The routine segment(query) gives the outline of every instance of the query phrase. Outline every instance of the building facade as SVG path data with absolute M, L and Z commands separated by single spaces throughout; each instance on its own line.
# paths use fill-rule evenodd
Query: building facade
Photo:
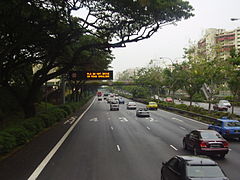
M 197 44 L 198 50 L 199 50 L 206 55 L 210 57 L 216 57 L 216 55 L 220 57 L 221 59 L 225 59 L 229 57 L 231 49 L 235 48 L 238 51 L 236 52 L 240 52 L 240 27 L 230 31 L 226 31 L 225 29 L 220 29 L 210 28 L 206 30 L 204 35 L 202 39 L 199 40 Z

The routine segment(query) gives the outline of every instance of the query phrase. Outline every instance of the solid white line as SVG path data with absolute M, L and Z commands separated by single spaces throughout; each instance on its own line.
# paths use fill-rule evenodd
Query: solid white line
M 178 149 L 172 145 L 169 146 L 171 147 L 175 150 L 177 151 Z
M 117 144 L 117 148 L 120 153 L 120 146 L 118 145 Z
M 181 126 L 180 127 L 181 129 L 185 130 L 187 129 Z
M 42 171 L 53 156 L 63 143 L 72 131 L 77 124 L 85 114 L 88 111 L 95 101 L 96 97 L 95 97 L 91 104 L 89 106 L 81 115 L 75 122 L 68 130 L 60 140 L 54 147 L 50 152 L 40 164 L 31 175 L 28 179 L 29 180 L 33 180 L 37 179 L 37 178 Z
M 148 130 L 150 130 L 150 127 L 147 127 Z

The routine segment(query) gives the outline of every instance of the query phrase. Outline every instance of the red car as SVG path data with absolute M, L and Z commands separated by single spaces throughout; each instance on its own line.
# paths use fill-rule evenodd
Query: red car
M 228 152 L 229 150 L 229 143 L 217 132 L 213 130 L 193 130 L 193 131 L 186 135 L 183 139 L 183 145 L 184 149 L 193 151 L 194 155 L 202 154 L 209 155 L 219 155 L 223 159 Z
M 170 97 L 168 97 L 164 100 L 167 102 L 173 102 L 173 99 Z

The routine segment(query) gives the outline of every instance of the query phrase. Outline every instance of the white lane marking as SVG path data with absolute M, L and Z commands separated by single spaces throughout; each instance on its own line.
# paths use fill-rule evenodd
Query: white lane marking
M 119 120 L 122 122 L 129 122 L 127 121 L 129 120 L 124 117 L 119 117 Z
M 196 122 L 203 125 L 207 126 L 210 125 L 196 120 L 185 117 L 184 118 L 194 122 Z
M 98 120 L 98 118 L 96 117 L 89 120 L 91 122 L 97 122 Z
M 110 120 L 110 117 L 108 117 L 108 120 Z
M 178 149 L 172 145 L 169 146 L 171 147 L 175 150 L 177 151 Z
M 117 148 L 120 153 L 120 149 L 121 150 L 119 145 L 117 145 Z
M 114 130 L 113 126 L 111 126 L 111 130 Z
M 70 121 L 68 120 L 67 120 L 63 123 L 66 124 Z
M 95 97 L 91 104 L 89 106 L 78 118 L 75 122 L 68 130 L 64 135 L 54 147 L 50 152 L 39 165 L 34 171 L 28 179 L 29 180 L 36 180 L 39 175 L 50 160 L 66 139 L 72 131 L 77 124 L 82 118 L 85 114 L 90 108 L 92 106 L 96 99 L 96 97 Z
M 150 127 L 147 126 L 147 129 L 150 130 Z
M 181 120 L 173 117 L 172 119 L 175 120 L 182 122 L 184 121 Z
M 229 149 L 229 151 L 232 151 L 232 149 Z
M 187 129 L 181 126 L 179 126 L 181 129 L 185 130 Z

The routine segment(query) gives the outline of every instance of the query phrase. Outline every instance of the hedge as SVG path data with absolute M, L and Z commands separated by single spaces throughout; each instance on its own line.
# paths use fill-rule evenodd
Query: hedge
M 91 96 L 81 100 L 81 102 L 65 104 L 65 105 L 56 106 L 48 105 L 48 108 L 44 108 L 46 109 L 46 111 L 42 111 L 43 108 L 40 107 L 41 111 L 34 117 L 23 120 L 23 122 L 17 125 L 16 124 L 10 127 L 1 130 L 0 135 L 0 155 L 2 155 L 9 152 L 15 148 L 20 145 L 22 145 L 29 141 L 36 135 L 40 132 L 47 128 L 52 126 L 77 110 L 91 98 Z

